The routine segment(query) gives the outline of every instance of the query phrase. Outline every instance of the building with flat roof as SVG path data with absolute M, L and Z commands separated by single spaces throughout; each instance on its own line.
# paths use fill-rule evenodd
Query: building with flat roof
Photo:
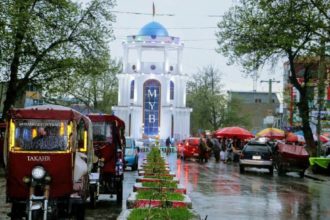
M 274 127 L 280 127 L 281 121 L 280 117 L 278 117 L 280 112 L 280 102 L 276 94 L 277 93 L 272 93 L 270 97 L 268 92 L 244 91 L 228 91 L 228 99 L 230 100 L 234 98 L 240 100 L 242 111 L 245 111 L 246 114 L 250 116 L 251 130 L 258 131 L 267 126 L 269 126 L 269 122 L 266 121 L 273 116 L 273 120 L 272 125 Z

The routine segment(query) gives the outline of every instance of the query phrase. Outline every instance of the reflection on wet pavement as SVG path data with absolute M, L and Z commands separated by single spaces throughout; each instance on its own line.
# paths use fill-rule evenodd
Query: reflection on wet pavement
M 228 219 L 293 219 L 330 219 L 330 210 L 329 206 L 330 190 L 330 183 L 317 181 L 306 178 L 300 178 L 295 174 L 279 177 L 275 171 L 273 176 L 269 175 L 267 170 L 249 169 L 243 174 L 240 174 L 238 164 L 233 164 L 215 163 L 213 158 L 207 163 L 200 164 L 196 161 L 185 161 L 177 158 L 176 153 L 172 153 L 168 156 L 164 155 L 168 160 L 171 171 L 175 172 L 180 181 L 187 189 L 187 193 L 191 199 L 193 204 L 193 208 L 200 214 L 203 220 L 207 215 L 207 220 Z M 115 196 L 111 198 L 107 195 L 101 195 L 96 209 L 87 208 L 86 213 L 86 220 L 99 219 L 116 219 L 120 212 L 126 208 L 126 200 L 130 192 L 133 192 L 133 185 L 138 175 L 136 171 L 126 171 L 124 182 L 124 193 L 123 197 L 124 201 L 122 205 L 116 205 Z M 5 215 L 9 210 L 9 205 L 5 203 L 5 196 L 4 177 L 0 177 L 1 198 L 0 219 L 9 219 Z M 138 160 L 140 165 L 146 154 L 141 152 Z
M 185 161 L 178 159 L 176 163 L 177 175 L 181 183 L 187 187 L 188 193 L 193 202 L 193 206 L 203 219 L 208 215 L 208 219 L 225 219 L 229 218 L 236 219 L 330 219 L 330 212 L 328 207 L 330 195 L 330 186 L 323 182 L 319 182 L 306 178 L 301 179 L 298 175 L 279 177 L 275 172 L 274 176 L 269 175 L 267 170 L 257 169 L 248 169 L 244 174 L 240 174 L 238 164 L 232 164 L 216 163 L 212 160 L 205 164 L 201 164 L 195 161 Z

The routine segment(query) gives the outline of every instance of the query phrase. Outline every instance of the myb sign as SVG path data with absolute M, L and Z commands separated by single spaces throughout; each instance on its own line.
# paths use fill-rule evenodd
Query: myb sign
M 160 83 L 156 80 L 148 80 L 144 85 L 144 134 L 150 136 L 158 135 L 158 130 L 160 123 L 159 124 L 160 108 Z

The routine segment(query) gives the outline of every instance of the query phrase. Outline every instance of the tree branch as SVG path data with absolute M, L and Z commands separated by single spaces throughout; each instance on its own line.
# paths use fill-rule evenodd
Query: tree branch
M 75 40 L 74 39 L 73 35 L 74 35 L 78 28 L 82 23 L 83 22 L 93 6 L 94 6 L 95 2 L 93 2 L 93 3 L 86 11 L 80 19 L 72 30 L 68 37 L 64 39 L 62 38 L 59 39 L 50 44 L 42 53 L 37 56 L 34 62 L 26 73 L 24 77 L 25 80 L 24 81 L 28 79 L 39 63 L 40 62 L 42 61 L 46 54 L 52 50 L 52 49 L 61 44 Z M 35 77 L 38 76 L 37 74 Z
M 310 1 L 313 5 L 316 9 L 317 7 L 317 11 L 318 9 L 320 13 L 321 12 L 322 15 L 329 20 L 330 20 L 330 18 L 327 13 L 327 12 L 323 10 L 323 9 L 319 7 L 317 3 L 313 0 L 310 0 Z

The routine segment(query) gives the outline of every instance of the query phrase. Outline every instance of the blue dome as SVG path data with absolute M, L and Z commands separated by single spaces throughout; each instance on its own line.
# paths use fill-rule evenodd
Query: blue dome
M 160 24 L 161 23 L 155 22 L 150 22 L 141 28 L 138 34 L 138 35 L 147 36 L 169 36 L 168 33 L 168 32 L 165 27 Z

